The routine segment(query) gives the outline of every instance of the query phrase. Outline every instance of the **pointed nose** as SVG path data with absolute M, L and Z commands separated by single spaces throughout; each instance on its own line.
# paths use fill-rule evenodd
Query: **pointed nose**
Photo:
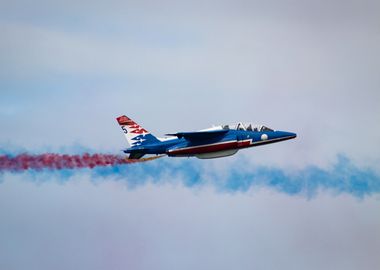
M 297 134 L 296 133 L 288 132 L 287 131 L 287 136 L 289 136 L 291 138 L 296 138 L 297 136 Z
M 292 139 L 297 137 L 297 134 L 295 133 L 284 131 L 276 131 L 276 134 L 278 138 L 288 139 Z

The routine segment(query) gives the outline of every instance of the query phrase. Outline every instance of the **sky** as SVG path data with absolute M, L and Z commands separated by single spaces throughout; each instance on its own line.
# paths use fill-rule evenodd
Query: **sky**
M 272 269 L 379 269 L 380 235 L 380 155 L 377 148 L 380 142 L 380 54 L 380 2 L 368 0 L 300 1 L 296 0 L 240 1 L 70 1 L 0 1 L 0 154 L 13 155 L 24 152 L 35 154 L 48 152 L 74 154 L 87 152 L 117 154 L 127 145 L 115 118 L 125 113 L 155 135 L 206 128 L 214 124 L 251 122 L 297 133 L 297 139 L 242 151 L 232 157 L 209 160 L 163 158 L 149 163 L 119 166 L 113 168 L 52 171 L 0 172 L 0 269 L 195 269 Z

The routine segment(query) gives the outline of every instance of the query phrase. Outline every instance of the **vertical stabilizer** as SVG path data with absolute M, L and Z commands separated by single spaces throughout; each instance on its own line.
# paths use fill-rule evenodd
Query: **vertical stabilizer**
M 149 132 L 143 128 L 127 116 L 124 115 L 119 117 L 118 116 L 117 120 L 123 131 L 126 138 L 128 142 L 131 147 L 140 146 L 145 144 L 149 144 L 159 142 L 159 140 Z

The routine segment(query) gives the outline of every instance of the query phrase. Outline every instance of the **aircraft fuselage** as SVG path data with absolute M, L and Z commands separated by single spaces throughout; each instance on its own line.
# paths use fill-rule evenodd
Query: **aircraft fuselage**
M 211 138 L 200 138 L 197 140 L 188 140 L 184 138 L 175 138 L 150 144 L 146 144 L 124 150 L 125 153 L 156 154 L 158 155 L 163 154 L 173 157 L 188 157 L 195 156 L 199 158 L 212 158 L 228 156 L 235 154 L 238 150 L 251 147 L 284 141 L 295 138 L 297 134 L 283 131 L 263 131 L 229 130 L 225 133 Z

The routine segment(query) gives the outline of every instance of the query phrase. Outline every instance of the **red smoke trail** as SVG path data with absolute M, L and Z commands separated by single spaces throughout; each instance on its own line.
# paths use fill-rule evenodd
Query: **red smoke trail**
M 58 170 L 63 169 L 90 168 L 101 166 L 110 166 L 133 163 L 142 162 L 155 159 L 162 156 L 133 160 L 135 159 L 130 160 L 118 155 L 100 154 L 68 155 L 55 154 L 51 153 L 36 155 L 22 154 L 15 156 L 0 156 L 0 171 L 21 171 L 31 169 L 37 170 L 48 169 L 54 169 Z

